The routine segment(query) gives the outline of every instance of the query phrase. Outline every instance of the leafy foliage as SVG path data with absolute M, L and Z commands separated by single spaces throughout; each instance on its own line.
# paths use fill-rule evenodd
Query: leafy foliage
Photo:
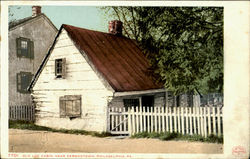
M 223 8 L 215 7 L 103 7 L 116 18 L 123 21 L 124 29 L 124 35 L 135 40 L 140 44 L 150 61 L 152 66 L 151 71 L 155 72 L 155 78 L 165 83 L 165 87 L 177 94 L 185 92 L 193 92 L 194 90 L 198 90 L 203 93 L 214 92 L 223 92 Z

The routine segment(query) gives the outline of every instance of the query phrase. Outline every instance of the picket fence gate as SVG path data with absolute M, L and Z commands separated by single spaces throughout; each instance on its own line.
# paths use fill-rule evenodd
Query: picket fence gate
M 35 119 L 35 107 L 30 105 L 17 105 L 15 106 L 9 106 L 9 120 L 19 120 L 30 121 L 34 121 Z
M 109 128 L 111 134 L 123 134 L 132 135 L 136 133 L 143 132 L 177 132 L 177 133 L 193 135 L 195 134 L 200 135 L 206 137 L 211 134 L 219 136 L 223 135 L 223 107 L 210 107 L 206 106 L 204 107 L 139 107 L 132 107 L 125 111 L 125 108 L 121 108 L 113 107 L 109 108 L 109 121 L 110 125 Z

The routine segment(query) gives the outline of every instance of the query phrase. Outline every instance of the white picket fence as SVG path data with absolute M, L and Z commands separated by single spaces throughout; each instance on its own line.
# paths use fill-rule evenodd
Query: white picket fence
M 140 108 L 136 107 L 135 110 L 133 107 L 127 111 L 123 108 L 113 107 L 109 109 L 110 131 L 113 134 L 127 134 L 132 135 L 136 133 L 143 132 L 175 132 L 192 135 L 195 134 L 200 135 L 206 137 L 211 134 L 219 136 L 223 135 L 222 119 L 223 121 L 223 107 L 209 107 L 150 107 L 144 107 Z
M 34 121 L 35 117 L 35 108 L 34 106 L 26 105 L 19 105 L 15 106 L 9 106 L 9 120 L 21 120 L 30 121 Z

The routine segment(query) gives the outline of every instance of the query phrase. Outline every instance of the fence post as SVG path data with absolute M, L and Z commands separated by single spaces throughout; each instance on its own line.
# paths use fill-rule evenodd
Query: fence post
M 111 130 L 113 130 L 114 126 L 114 114 L 112 114 L 111 117 Z M 114 107 L 111 107 L 111 112 L 114 112 Z
M 136 133 L 140 132 L 139 131 L 139 119 L 138 106 L 136 106 L 136 113 L 135 111 L 136 117 Z
M 196 121 L 197 120 L 196 117 L 196 107 L 192 107 L 193 116 L 194 126 L 194 134 L 198 133 L 197 132 Z
M 200 107 L 201 111 L 200 116 L 201 114 L 201 135 L 204 136 L 204 120 L 203 115 L 204 117 L 203 113 L 203 109 L 204 111 L 203 107 Z
M 132 114 L 131 112 L 132 116 L 132 135 L 136 132 L 135 129 L 135 116 L 134 107 L 132 107 Z
M 171 127 L 173 127 L 172 123 L 173 125 L 172 118 L 172 107 L 168 107 L 170 108 L 170 132 L 172 133 L 173 132 L 173 128 Z
M 181 107 L 182 119 L 182 134 L 185 134 L 184 129 L 185 129 L 184 120 L 184 107 Z
M 165 113 L 166 121 L 166 131 L 170 131 L 169 128 L 169 119 L 168 121 L 169 114 L 168 116 L 169 112 L 169 108 L 168 110 L 169 107 L 165 107 L 165 109 L 166 115 Z
M 122 124 L 123 126 L 122 121 L 123 123 L 122 117 L 124 116 L 120 115 L 119 122 L 120 125 L 119 130 L 122 131 Z M 119 111 L 120 112 L 122 113 L 122 108 L 120 106 Z
M 204 134 L 206 138 L 207 136 L 207 122 L 206 117 L 207 119 L 207 114 L 206 110 L 207 110 L 205 105 L 204 110 Z
M 221 130 L 220 121 L 221 123 L 220 116 L 221 113 L 220 112 L 220 107 L 217 107 L 217 119 L 218 123 L 217 121 L 218 127 L 218 136 L 221 136 Z
M 150 131 L 150 124 L 151 126 L 149 118 L 150 116 L 149 112 L 150 108 L 148 106 L 147 108 L 147 129 L 149 133 Z
M 201 108 L 197 107 L 196 108 L 197 112 L 196 110 L 198 121 L 197 120 L 198 128 L 198 134 L 201 135 L 201 124 L 200 120 L 201 122 L 200 117 L 200 109 Z
M 155 128 L 154 132 L 157 132 L 158 131 L 157 122 L 157 107 L 154 107 L 154 124 L 155 124 L 154 128 Z
M 211 107 L 213 108 L 213 134 L 216 135 L 216 122 L 215 118 L 216 116 L 215 111 L 215 107 Z
M 146 132 L 146 114 L 145 107 L 143 107 L 143 131 Z
M 189 128 L 188 115 L 188 107 L 185 107 L 185 111 L 186 111 L 185 115 L 186 123 L 186 134 L 189 134 Z
M 144 131 L 143 130 L 143 126 L 142 117 L 142 105 L 139 110 L 140 114 L 140 125 L 139 129 L 140 127 L 140 132 Z
M 192 110 L 190 106 L 189 111 L 189 116 L 190 130 L 190 135 L 194 134 L 193 133 L 193 125 L 192 127 L 193 123 L 192 116 Z
M 153 107 L 151 107 L 151 124 L 150 122 L 151 128 L 151 132 L 155 131 L 154 130 L 154 126 L 153 128 L 154 125 L 153 118 Z
M 164 113 L 165 115 L 164 108 L 165 107 L 161 107 L 161 109 L 162 115 L 161 113 L 162 119 L 162 131 L 165 132 L 166 131 L 165 126 L 165 118 Z
M 132 134 L 131 120 L 131 111 L 129 106 L 128 108 L 128 128 L 129 136 L 133 135 Z
M 162 132 L 162 126 L 161 113 L 161 107 L 158 107 L 158 111 L 157 114 L 158 118 L 158 122 L 159 126 L 158 124 L 158 129 L 159 131 L 157 132 Z
M 174 132 L 177 132 L 177 117 L 176 119 L 177 115 L 177 109 L 176 111 L 177 107 L 174 107 Z
M 110 118 L 111 116 L 110 111 L 111 113 L 111 108 L 109 107 L 107 107 L 107 115 L 108 113 L 107 120 L 107 131 L 110 132 L 111 132 L 111 122 Z
M 208 111 L 208 135 L 211 135 L 211 107 L 207 107 Z
M 126 120 L 127 118 L 127 122 L 124 121 L 124 131 L 127 131 L 127 128 L 128 117 L 128 115 L 126 119 L 126 114 L 124 114 L 123 119 L 124 120 Z M 126 112 L 125 107 L 123 108 L 123 112 Z

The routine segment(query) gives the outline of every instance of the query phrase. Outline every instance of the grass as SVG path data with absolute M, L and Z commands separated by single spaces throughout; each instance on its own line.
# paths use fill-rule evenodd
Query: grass
M 65 129 L 55 129 L 42 126 L 35 125 L 33 122 L 25 121 L 9 121 L 9 128 L 18 129 L 36 130 L 37 131 L 48 131 L 62 133 L 70 134 L 85 135 L 90 135 L 96 137 L 106 137 L 111 136 L 111 134 L 106 132 L 102 132 L 102 133 L 91 131 L 79 130 L 73 129 L 69 130 Z
M 138 133 L 134 135 L 131 136 L 131 138 L 153 138 L 163 140 L 165 141 L 170 140 L 177 140 L 194 141 L 204 142 L 215 143 L 223 143 L 223 136 L 218 137 L 218 136 L 213 135 L 209 135 L 207 138 L 203 137 L 200 135 L 185 135 L 178 133 L 172 133 L 168 132 L 162 133 L 154 133 L 156 132 L 151 133 L 145 132 L 141 132 L 143 133 Z
M 138 133 L 131 136 L 131 138 L 150 138 L 159 139 L 164 141 L 171 140 L 176 140 L 195 141 L 203 142 L 218 143 L 223 143 L 223 136 L 218 137 L 214 135 L 211 135 L 206 138 L 199 135 L 185 135 L 178 133 L 172 133 L 168 132 L 162 133 L 158 133 L 154 132 L 150 133 L 146 132 L 141 132 L 143 133 Z M 35 125 L 33 122 L 23 121 L 9 121 L 9 128 L 18 129 L 23 129 L 41 131 L 47 131 L 63 133 L 70 134 L 89 135 L 96 137 L 104 137 L 113 136 L 109 133 L 105 132 L 100 133 L 92 131 L 79 130 L 71 129 L 73 130 L 61 129 L 55 129 L 42 126 Z

